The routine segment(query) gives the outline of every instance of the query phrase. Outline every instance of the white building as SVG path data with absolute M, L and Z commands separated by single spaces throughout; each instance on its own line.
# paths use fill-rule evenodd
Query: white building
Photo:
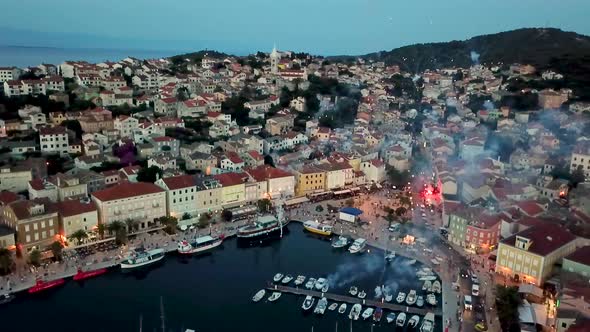
M 54 127 L 44 127 L 39 129 L 40 143 L 42 153 L 58 153 L 64 155 L 68 153 L 68 148 L 69 142 L 67 132 L 65 127 L 58 126 Z
M 139 127 L 139 122 L 137 118 L 121 115 L 114 120 L 114 129 L 119 131 L 120 137 L 126 137 L 133 138 L 133 132 Z
M 0 191 L 7 190 L 13 192 L 19 192 L 27 190 L 28 186 L 28 182 L 32 180 L 32 175 L 31 170 L 15 168 L 11 168 L 7 166 L 0 169 Z
M 294 197 L 295 193 L 295 176 L 288 172 L 278 168 L 274 168 L 268 165 L 263 165 L 245 171 L 258 182 L 267 183 L 266 193 L 271 199 L 282 198 L 287 198 Z
M 0 67 L 0 82 L 4 82 L 18 79 L 22 73 L 20 69 L 16 67 Z
M 181 220 L 186 213 L 193 217 L 197 215 L 197 185 L 195 179 L 190 175 L 180 175 L 178 176 L 168 177 L 160 179 L 155 183 L 166 191 L 166 198 L 167 214 Z
M 67 238 L 77 231 L 82 230 L 88 232 L 92 231 L 98 224 L 98 214 L 96 204 L 87 198 L 82 200 L 68 200 L 56 204 L 60 220 L 60 224 L 62 225 L 64 233 L 63 235 Z

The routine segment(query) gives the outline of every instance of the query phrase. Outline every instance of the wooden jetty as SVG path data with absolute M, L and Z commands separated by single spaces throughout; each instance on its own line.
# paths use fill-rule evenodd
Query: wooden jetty
M 364 306 L 373 307 L 378 307 L 392 311 L 410 313 L 424 316 L 426 313 L 431 312 L 437 315 L 442 315 L 442 309 L 437 307 L 433 308 L 422 308 L 407 306 L 395 303 L 377 301 L 370 299 L 361 299 L 357 297 L 331 293 L 323 293 L 318 291 L 281 285 L 270 284 L 267 288 L 268 290 L 294 294 L 296 295 L 311 296 L 319 298 L 324 297 L 329 300 L 337 302 L 345 302 L 353 304 L 359 303 Z

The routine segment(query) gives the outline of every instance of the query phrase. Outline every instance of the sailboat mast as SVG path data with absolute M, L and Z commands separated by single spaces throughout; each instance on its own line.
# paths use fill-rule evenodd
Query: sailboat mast
M 139 332 L 142 332 L 142 315 L 140 315 L 139 320 Z
M 164 310 L 163 299 L 164 298 L 160 297 L 160 305 L 161 317 L 160 315 L 161 320 L 161 324 L 162 332 L 164 332 L 166 331 L 165 326 L 165 321 Z

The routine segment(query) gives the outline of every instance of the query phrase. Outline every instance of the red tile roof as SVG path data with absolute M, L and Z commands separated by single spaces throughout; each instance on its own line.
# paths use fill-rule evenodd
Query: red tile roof
M 169 98 L 164 98 L 160 100 L 164 102 L 164 103 L 169 104 L 176 103 L 178 101 L 176 97 L 167 97 Z
M 179 175 L 181 176 L 166 177 L 161 180 L 165 183 L 169 190 L 174 190 L 178 189 L 191 187 L 196 185 L 194 178 L 190 175 Z
M 293 174 L 283 170 L 276 168 L 274 168 L 268 165 L 262 165 L 257 167 L 246 170 L 248 174 L 258 181 L 268 180 L 269 179 L 286 177 L 293 176 Z
M 247 176 L 243 173 L 237 173 L 231 172 L 229 173 L 225 173 L 214 175 L 213 177 L 219 181 L 221 185 L 225 187 L 228 186 L 232 186 L 244 183 L 245 182 L 244 180 Z
M 94 192 L 92 195 L 93 196 L 101 201 L 109 201 L 145 195 L 157 193 L 164 192 L 164 190 L 153 183 L 141 182 L 134 183 L 130 182 L 123 182 L 112 187 L 102 190 Z
M 531 227 L 525 230 L 510 236 L 501 242 L 511 246 L 515 246 L 517 236 L 529 239 L 531 243 L 527 251 L 541 256 L 545 256 L 553 252 L 568 243 L 575 240 L 576 236 L 571 233 L 566 229 L 556 224 L 544 224 Z
M 585 265 L 590 266 L 590 246 L 585 246 L 578 249 L 574 252 L 566 257 L 565 258 L 565 259 Z
M 372 165 L 376 167 L 380 167 L 384 166 L 384 162 L 378 159 L 375 159 L 371 160 Z
M 4 190 L 0 192 L 0 201 L 1 205 L 5 205 L 18 200 L 20 199 L 20 196 L 10 191 L 9 191 Z
M 544 212 L 544 209 L 537 203 L 533 201 L 524 201 L 516 203 L 516 206 L 524 213 L 529 216 L 536 216 Z
M 54 135 L 65 134 L 66 132 L 66 128 L 61 126 L 58 126 L 54 127 L 43 127 L 39 129 L 39 134 L 42 135 Z
M 36 178 L 38 179 L 34 179 L 30 181 L 29 182 L 29 183 L 32 189 L 37 190 L 42 190 L 45 188 L 42 179 Z
M 263 160 L 264 158 L 261 154 L 256 151 L 252 150 L 250 151 L 248 151 L 248 153 L 253 159 L 258 160 Z
M 232 163 L 237 164 L 245 162 L 240 158 L 238 154 L 232 151 L 228 151 L 225 155 L 227 159 L 229 159 Z
M 68 217 L 94 211 L 97 211 L 97 209 L 94 202 L 90 201 L 89 203 L 84 203 L 78 200 L 67 200 L 62 202 L 55 204 L 58 212 L 62 217 Z

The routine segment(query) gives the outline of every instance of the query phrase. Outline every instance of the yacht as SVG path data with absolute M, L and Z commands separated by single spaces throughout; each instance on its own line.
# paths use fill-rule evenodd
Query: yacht
M 281 297 L 282 293 L 280 292 L 273 292 L 269 298 L 268 299 L 269 302 L 273 302 L 277 300 Z
M 298 286 L 304 283 L 304 282 L 306 278 L 305 276 L 301 275 L 297 276 L 297 277 L 294 282 L 295 285 Z
M 342 303 L 339 307 L 338 309 L 338 313 L 341 314 L 345 313 L 346 309 L 347 309 L 347 305 L 346 303 Z
M 396 325 L 400 327 L 403 327 L 405 324 L 406 318 L 406 314 L 404 312 L 400 312 L 398 316 L 396 321 Z
M 282 284 L 287 284 L 293 280 L 293 277 L 291 275 L 287 274 L 282 280 Z
M 257 302 L 261 300 L 264 296 L 266 292 L 264 289 L 263 290 L 259 290 L 252 298 L 253 302 Z
M 416 305 L 419 307 L 423 307 L 424 303 L 424 299 L 422 295 L 421 295 L 417 297 Z
M 322 235 L 329 236 L 331 235 L 333 230 L 333 226 L 310 220 L 303 223 L 304 229 L 310 232 Z
M 411 289 L 406 298 L 406 302 L 408 305 L 412 305 L 416 303 L 417 297 L 416 291 Z
M 355 296 L 358 294 L 358 288 L 354 286 L 351 286 L 349 290 L 350 295 Z
M 363 299 L 365 299 L 367 295 L 365 291 L 363 290 L 358 293 L 358 298 Z
M 374 309 L 370 307 L 367 307 L 362 314 L 362 318 L 365 320 L 369 318 L 373 315 Z
M 356 239 L 353 243 L 349 248 L 349 252 L 352 253 L 358 253 L 362 251 L 365 247 L 368 241 L 362 238 L 358 238 L 360 239 Z
M 276 282 L 280 282 L 283 278 L 283 274 L 279 273 L 276 273 L 273 278 L 273 281 Z
M 311 296 L 307 295 L 302 305 L 302 309 L 304 310 L 308 310 L 311 309 L 315 301 L 315 299 Z
M 316 289 L 317 290 L 322 290 L 322 289 L 326 284 L 327 286 L 327 279 L 323 278 L 318 278 L 314 286 Z
M 397 297 L 396 300 L 399 303 L 405 302 L 404 301 L 406 297 L 406 294 L 403 292 L 399 292 Z
M 392 312 L 390 313 L 386 316 L 387 323 L 391 323 L 395 320 L 396 314 Z
M 312 277 L 310 277 L 306 283 L 305 286 L 308 289 L 313 289 L 316 282 L 316 279 Z
M 319 314 L 324 314 L 327 307 L 328 301 L 326 298 L 321 298 L 318 302 L 316 307 L 314 311 L 314 313 Z
M 339 236 L 337 240 L 332 243 L 332 247 L 335 248 L 342 248 L 348 245 L 349 244 L 349 240 L 347 237 L 343 236 Z
M 435 317 L 433 313 L 432 312 L 428 312 L 423 319 L 423 322 L 420 328 L 420 332 L 433 332 L 434 330 L 435 321 Z
M 408 326 L 412 328 L 418 327 L 417 326 L 420 320 L 420 317 L 417 315 L 413 315 L 408 321 Z
M 165 255 L 164 250 L 160 248 L 153 249 L 149 250 L 145 250 L 144 248 L 138 248 L 131 251 L 127 258 L 120 263 L 121 269 L 130 269 L 137 268 L 155 263 L 163 259 Z
M 177 251 L 181 254 L 192 254 L 206 251 L 212 249 L 221 245 L 223 241 L 223 237 L 213 237 L 209 235 L 205 235 L 207 236 L 202 236 L 195 239 L 192 243 L 185 240 L 178 243 Z
M 358 320 L 359 317 L 361 313 L 362 308 L 361 304 L 357 304 L 359 303 L 353 305 L 351 310 L 349 314 L 349 318 L 352 320 Z

